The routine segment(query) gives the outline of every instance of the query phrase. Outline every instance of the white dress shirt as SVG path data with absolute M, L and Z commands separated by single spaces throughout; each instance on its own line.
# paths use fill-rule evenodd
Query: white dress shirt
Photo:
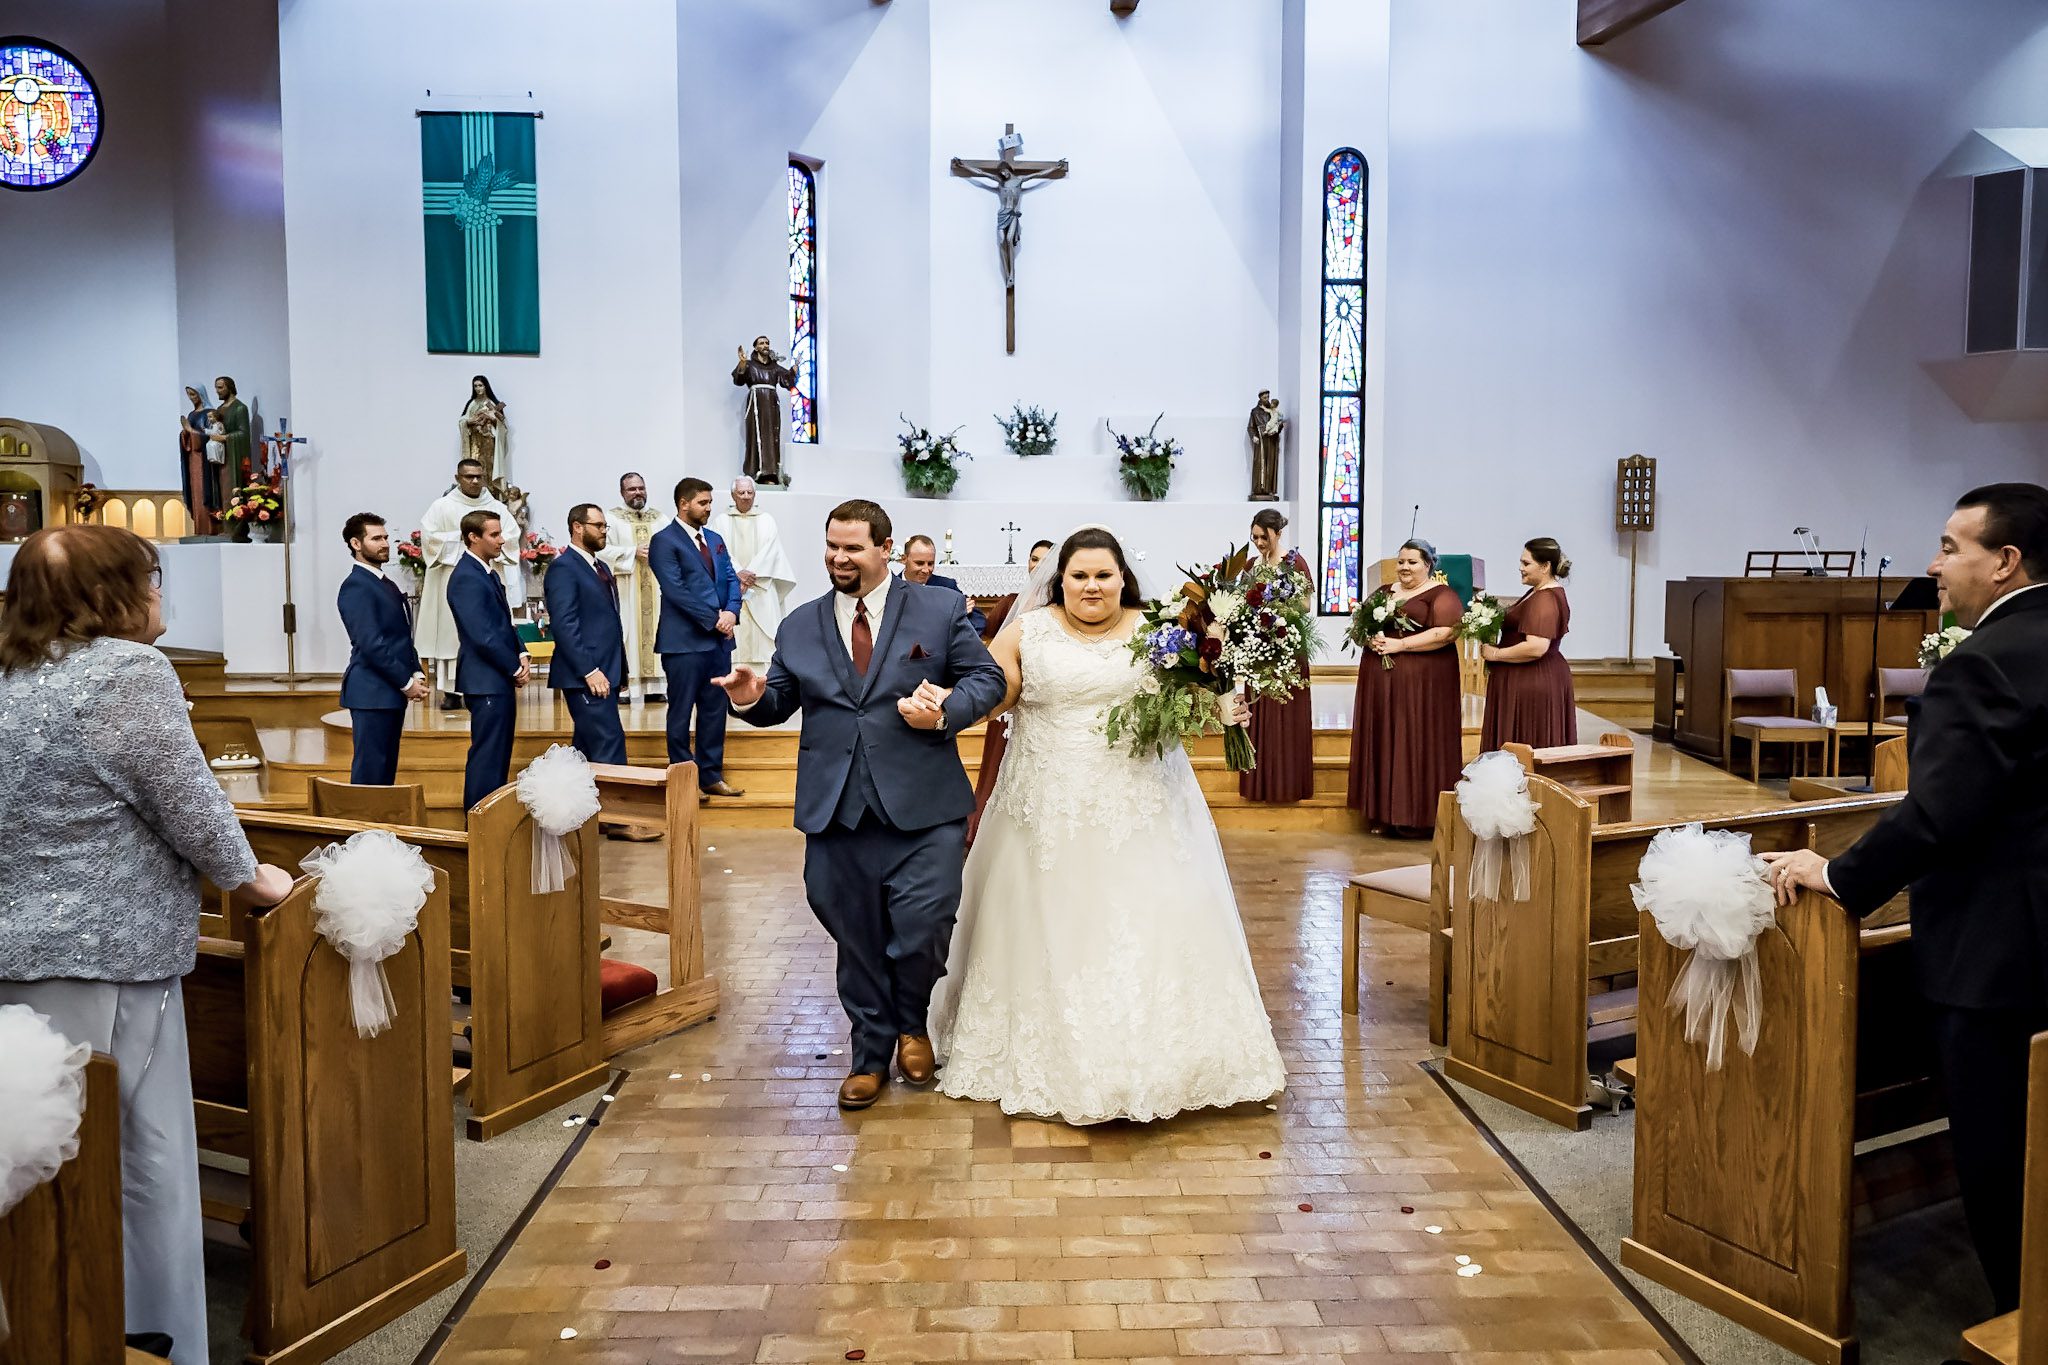
M 863 597 L 841 592 L 834 593 L 834 611 L 840 637 L 850 659 L 852 655 L 852 634 L 858 604 L 865 601 L 872 641 L 878 643 L 881 635 L 881 622 L 894 578 L 885 576 L 880 583 Z

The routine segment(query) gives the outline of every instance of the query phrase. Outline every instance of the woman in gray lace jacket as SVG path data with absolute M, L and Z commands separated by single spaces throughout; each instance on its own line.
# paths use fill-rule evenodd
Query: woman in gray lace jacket
M 0 633 L 0 1004 L 26 1003 L 67 1037 L 113 1055 L 121 1075 L 126 1331 L 170 1334 L 176 1365 L 206 1365 L 207 1349 L 196 1145 L 180 979 L 195 966 L 201 877 L 258 905 L 276 904 L 291 888 L 289 874 L 257 861 L 194 736 L 174 668 L 152 644 L 164 631 L 155 547 L 124 529 L 75 525 L 41 530 L 22 544 L 11 569 Z

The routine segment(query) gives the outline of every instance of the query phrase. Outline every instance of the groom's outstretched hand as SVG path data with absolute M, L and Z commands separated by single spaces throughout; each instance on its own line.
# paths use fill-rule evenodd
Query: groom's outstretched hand
M 734 667 L 731 673 L 712 679 L 712 683 L 725 691 L 731 704 L 738 707 L 750 706 L 759 701 L 765 692 L 765 678 L 751 668 L 742 665 Z

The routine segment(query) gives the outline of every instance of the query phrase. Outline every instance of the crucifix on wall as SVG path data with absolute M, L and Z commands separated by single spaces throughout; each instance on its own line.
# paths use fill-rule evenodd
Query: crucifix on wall
M 1005 323 L 1006 353 L 1015 352 L 1015 313 L 1014 272 L 1015 254 L 1021 242 L 1021 200 L 1025 191 L 1036 184 L 1064 177 L 1069 169 L 1069 162 L 1020 161 L 1016 156 L 1023 142 L 1012 124 L 1006 122 L 997 160 L 970 161 L 955 157 L 951 162 L 952 173 L 979 182 L 985 181 L 997 196 L 997 231 L 999 256 L 1005 288 Z

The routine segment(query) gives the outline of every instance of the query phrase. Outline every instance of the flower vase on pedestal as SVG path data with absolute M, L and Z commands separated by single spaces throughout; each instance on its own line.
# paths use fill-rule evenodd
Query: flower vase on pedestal
M 250 520 L 247 524 L 249 535 L 249 542 L 257 544 L 268 544 L 273 542 L 273 527 L 271 523 Z

